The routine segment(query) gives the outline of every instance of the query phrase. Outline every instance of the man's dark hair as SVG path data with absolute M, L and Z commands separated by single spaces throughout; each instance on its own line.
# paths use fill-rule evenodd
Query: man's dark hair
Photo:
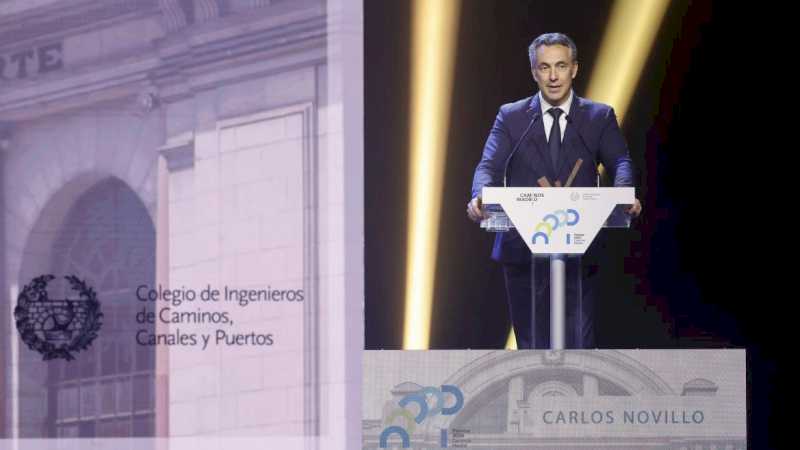
M 571 38 L 564 34 L 560 33 L 546 33 L 535 38 L 529 47 L 528 51 L 531 67 L 534 67 L 535 63 L 535 54 L 536 50 L 543 45 L 549 46 L 558 45 L 562 45 L 568 47 L 571 53 L 572 61 L 573 62 L 577 61 L 577 49 L 575 44 Z

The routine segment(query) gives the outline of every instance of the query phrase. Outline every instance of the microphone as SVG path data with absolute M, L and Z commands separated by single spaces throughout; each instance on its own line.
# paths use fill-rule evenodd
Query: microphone
M 600 188 L 600 175 L 596 158 L 594 154 L 589 150 L 590 148 L 587 144 L 582 134 L 575 124 L 570 114 L 565 115 L 567 123 L 571 125 L 576 133 L 583 144 L 587 153 L 591 156 L 596 175 L 596 186 Z
M 510 163 L 512 158 L 531 129 L 533 125 L 539 117 L 539 114 L 536 114 L 527 127 L 514 147 L 506 160 L 504 168 L 503 177 L 503 186 L 507 188 L 507 174 Z

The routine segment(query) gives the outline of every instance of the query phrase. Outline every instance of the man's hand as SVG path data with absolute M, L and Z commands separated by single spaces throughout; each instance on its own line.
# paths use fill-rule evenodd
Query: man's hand
M 479 222 L 486 218 L 486 217 L 482 209 L 482 204 L 480 196 L 475 196 L 467 205 L 467 213 L 469 217 L 472 221 Z
M 626 213 L 630 215 L 634 218 L 636 218 L 641 214 L 642 208 L 640 201 L 637 199 L 635 199 L 635 203 L 630 207 L 625 210 Z

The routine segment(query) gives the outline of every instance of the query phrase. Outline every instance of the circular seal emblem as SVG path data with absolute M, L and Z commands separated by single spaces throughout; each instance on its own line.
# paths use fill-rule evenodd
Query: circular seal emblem
M 102 324 L 101 320 L 103 316 L 94 289 L 74 275 L 64 277 L 69 283 L 72 291 L 78 294 L 78 299 L 50 299 L 47 290 L 48 283 L 56 278 L 49 274 L 36 277 L 19 292 L 14 315 L 17 329 L 23 341 L 31 349 L 43 354 L 43 360 L 61 359 L 74 360 L 73 352 L 77 352 L 88 348 L 97 336 Z
M 576 192 L 572 192 L 570 195 L 570 199 L 573 201 L 578 201 L 580 197 L 580 195 Z

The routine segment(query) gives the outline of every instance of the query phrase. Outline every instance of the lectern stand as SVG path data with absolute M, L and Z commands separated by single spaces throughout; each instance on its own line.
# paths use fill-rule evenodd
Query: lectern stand
M 634 203 L 635 199 L 634 187 L 600 188 L 585 188 L 483 187 L 482 202 L 489 216 L 480 225 L 489 232 L 506 232 L 515 228 L 530 249 L 533 257 L 550 257 L 550 336 L 551 350 L 561 350 L 565 348 L 566 258 L 583 255 L 602 227 L 628 228 L 630 224 L 629 216 L 623 211 L 625 207 Z M 535 316 L 535 302 L 536 282 L 532 263 L 532 316 Z M 581 295 L 581 274 L 576 277 L 575 292 Z M 531 317 L 531 333 L 535 330 L 535 319 Z M 536 341 L 531 335 L 531 343 Z

